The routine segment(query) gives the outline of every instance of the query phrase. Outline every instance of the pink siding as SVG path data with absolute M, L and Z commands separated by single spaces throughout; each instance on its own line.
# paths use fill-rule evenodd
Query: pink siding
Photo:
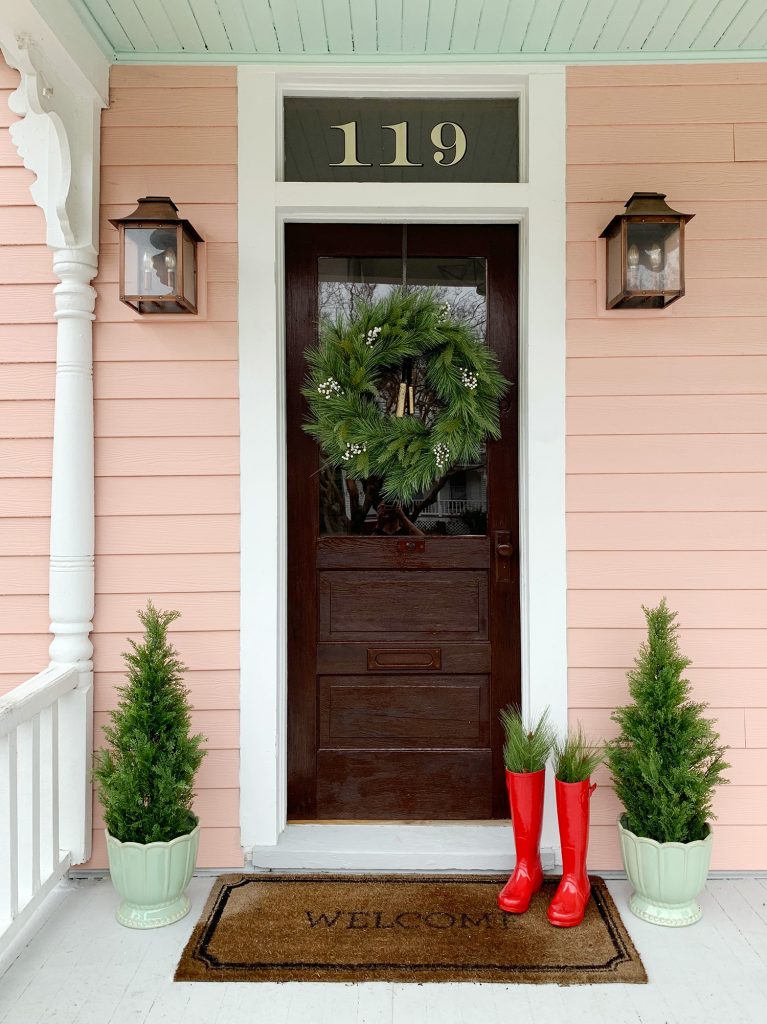
M 33 203 L 29 189 L 35 175 L 23 168 L 7 128 L 17 117 L 8 109 L 8 98 L 18 82 L 18 73 L 7 67 L 0 55 L 0 365 L 0 518 L 0 694 L 38 672 L 48 661 L 49 634 L 47 559 L 49 536 L 50 482 L 55 346 L 52 288 L 55 282 L 50 253 L 45 243 L 45 225 L 42 213 Z
M 569 679 L 571 715 L 596 736 L 611 735 L 610 709 L 626 697 L 625 673 L 642 634 L 641 606 L 666 594 L 679 613 L 697 695 L 710 703 L 730 752 L 732 785 L 718 793 L 715 868 L 764 868 L 767 843 L 767 444 L 767 66 L 753 65 L 571 68 L 568 77 L 568 429 Z M 210 753 L 200 774 L 197 806 L 203 822 L 201 866 L 236 866 L 239 862 L 239 522 L 237 346 L 236 78 L 233 68 L 116 68 L 112 71 L 112 102 L 102 121 L 102 251 L 95 335 L 97 609 L 95 622 L 96 742 L 122 679 L 120 655 L 146 597 L 183 612 L 174 634 L 188 673 L 197 727 L 207 735 Z M 7 98 L 17 75 L 0 66 L 0 393 L 0 693 L 37 671 L 47 658 L 47 548 L 55 340 L 51 273 L 42 215 L 31 203 L 27 173 L 8 139 Z M 660 317 L 602 313 L 597 307 L 597 235 L 634 189 L 665 190 L 672 204 L 697 215 L 689 227 L 687 296 Z M 169 193 L 205 237 L 206 294 L 201 316 L 170 321 L 136 317 L 118 301 L 116 234 L 107 221 L 132 209 L 140 194 Z M 594 802 L 592 866 L 619 866 L 614 825 L 617 805 L 604 770 Z M 91 867 L 107 864 L 97 806 Z
M 116 68 L 112 69 L 111 102 L 102 119 L 101 250 L 95 334 L 96 492 L 95 742 L 101 743 L 101 725 L 116 702 L 126 636 L 136 636 L 136 611 L 150 595 L 161 608 L 177 608 L 182 614 L 173 637 L 188 671 L 195 726 L 206 735 L 210 752 L 200 773 L 196 806 L 203 824 L 199 865 L 236 866 L 243 862 L 239 840 L 239 515 L 237 371 L 236 78 L 233 68 Z M 148 194 L 169 194 L 206 240 L 203 273 L 208 285 L 200 316 L 174 319 L 140 318 L 119 302 L 117 236 L 108 219 L 133 210 L 138 197 Z M 94 867 L 107 864 L 99 808 L 94 805 Z M 44 463 L 42 445 L 25 450 L 27 472 Z
M 698 697 L 709 702 L 730 752 L 732 784 L 718 793 L 714 868 L 764 868 L 767 842 L 767 443 L 767 65 L 607 67 L 568 70 L 568 414 L 569 682 L 571 714 L 595 736 L 611 736 L 610 709 L 626 697 L 625 673 L 642 635 L 641 603 L 656 603 L 664 593 L 679 612 L 683 648 L 695 662 L 690 674 Z M 597 236 L 634 190 L 665 191 L 672 206 L 697 215 L 688 228 L 688 294 L 659 318 L 622 312 L 604 315 L 597 309 Z M 607 784 L 595 793 L 591 865 L 605 869 L 620 866 L 614 823 L 619 805 Z

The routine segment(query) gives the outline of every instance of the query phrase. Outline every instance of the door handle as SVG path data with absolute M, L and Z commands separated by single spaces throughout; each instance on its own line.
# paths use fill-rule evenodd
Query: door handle
M 507 583 L 511 582 L 511 561 L 514 551 L 511 541 L 510 531 L 500 530 L 502 531 L 495 531 L 494 538 L 495 564 L 495 576 L 496 582 L 503 583 Z

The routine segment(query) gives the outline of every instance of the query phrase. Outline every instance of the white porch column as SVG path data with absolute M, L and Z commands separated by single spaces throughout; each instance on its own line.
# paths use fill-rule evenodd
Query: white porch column
M 89 637 L 94 609 L 94 449 L 93 426 L 92 325 L 94 317 L 95 292 L 90 283 L 97 270 L 96 254 L 86 249 L 56 249 L 54 253 L 54 272 L 61 282 L 54 288 L 57 346 L 51 504 L 49 603 L 53 640 L 50 646 L 51 662 L 57 664 L 77 663 L 85 671 L 91 671 L 93 648 Z
M 60 842 L 63 849 L 71 851 L 73 864 L 89 860 L 91 849 L 91 770 L 93 746 L 92 708 L 93 690 L 93 648 L 90 638 L 94 608 L 94 441 L 93 416 L 92 329 L 96 293 L 90 283 L 97 270 L 97 255 L 90 249 L 55 249 L 53 261 L 54 271 L 60 282 L 54 289 L 57 327 L 57 350 L 52 473 L 49 593 L 50 629 L 54 636 L 50 647 L 51 664 L 77 664 L 81 684 L 60 701 L 60 724 L 62 740 L 60 748 Z
M 30 193 L 45 214 L 47 241 L 53 253 L 53 266 L 60 283 L 54 288 L 57 347 L 50 534 L 49 606 L 53 639 L 50 654 L 52 666 L 74 666 L 78 670 L 79 686 L 59 701 L 59 842 L 74 864 L 89 860 L 91 848 L 91 805 L 93 649 L 90 639 L 94 609 L 94 494 L 92 345 L 95 293 L 91 283 L 97 268 L 98 236 L 100 110 L 107 105 L 109 62 L 68 5 L 38 0 L 5 0 L 0 10 L 0 49 L 9 65 L 20 71 L 20 84 L 9 100 L 11 108 L 21 119 L 11 126 L 11 137 L 26 167 L 36 174 Z

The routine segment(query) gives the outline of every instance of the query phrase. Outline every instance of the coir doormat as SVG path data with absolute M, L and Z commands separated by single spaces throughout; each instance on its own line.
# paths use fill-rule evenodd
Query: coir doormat
M 647 982 L 644 968 L 602 878 L 592 877 L 593 893 L 582 926 L 561 930 L 548 924 L 545 911 L 559 880 L 547 879 L 525 915 L 507 915 L 498 909 L 495 898 L 505 879 L 498 876 L 360 876 L 254 875 L 232 874 L 218 878 L 183 954 L 174 977 L 179 981 L 375 981 L 428 982 L 467 981 L 575 984 Z

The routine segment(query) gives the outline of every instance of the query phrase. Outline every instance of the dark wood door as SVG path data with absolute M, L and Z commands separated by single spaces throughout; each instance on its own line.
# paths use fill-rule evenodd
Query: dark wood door
M 519 699 L 519 634 L 517 410 L 517 297 L 518 235 L 516 226 L 294 225 L 286 226 L 288 572 L 288 812 L 290 819 L 487 819 L 507 816 L 498 710 Z M 409 287 L 435 286 L 467 316 L 496 352 L 511 387 L 501 406 L 502 440 L 488 444 L 484 463 L 455 471 L 438 494 L 429 494 L 402 511 L 408 523 L 391 527 L 392 509 L 380 506 L 376 480 L 356 484 L 322 466 L 317 443 L 301 430 L 307 411 L 300 391 L 306 372 L 304 351 L 316 341 L 319 316 L 348 309 L 359 295 L 378 295 L 400 282 L 404 276 Z

